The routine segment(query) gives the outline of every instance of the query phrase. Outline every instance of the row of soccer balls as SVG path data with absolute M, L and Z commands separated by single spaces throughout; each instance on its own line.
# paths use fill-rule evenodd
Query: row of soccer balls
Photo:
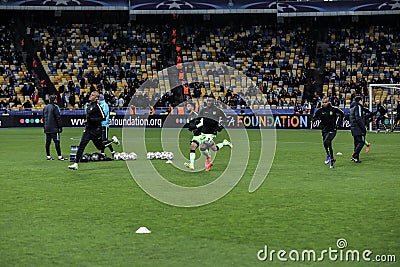
M 174 158 L 174 154 L 171 152 L 164 151 L 162 152 L 148 152 L 146 157 L 150 160 L 154 159 L 171 160 Z
M 113 156 L 114 160 L 136 160 L 137 158 L 137 154 L 133 152 L 129 153 L 125 152 L 115 152 Z
M 171 152 L 164 151 L 162 152 L 148 152 L 146 158 L 150 160 L 154 159 L 171 160 L 174 158 L 174 154 Z M 115 152 L 113 156 L 114 160 L 136 160 L 137 158 L 137 154 L 133 152 L 129 153 L 125 152 Z

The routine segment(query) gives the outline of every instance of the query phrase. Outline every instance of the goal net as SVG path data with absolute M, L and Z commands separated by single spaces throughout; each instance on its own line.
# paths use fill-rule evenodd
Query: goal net
M 369 131 L 376 131 L 377 129 L 384 130 L 392 130 L 394 125 L 396 125 L 395 119 L 397 114 L 396 112 L 396 108 L 400 99 L 400 84 L 369 84 L 369 109 L 372 111 L 376 111 L 376 103 L 378 99 L 383 107 L 384 106 L 387 110 L 387 113 L 384 119 L 379 122 L 375 120 L 369 124 Z M 400 127 L 398 126 L 393 130 L 400 131 Z

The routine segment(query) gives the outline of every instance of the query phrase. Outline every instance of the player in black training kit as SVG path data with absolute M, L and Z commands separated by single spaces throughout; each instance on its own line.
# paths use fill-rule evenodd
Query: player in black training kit
M 215 99 L 212 97 L 208 97 L 206 101 L 207 105 L 199 112 L 198 117 L 198 123 L 194 128 L 201 128 L 201 132 L 200 139 L 201 140 L 200 149 L 201 153 L 206 156 L 205 166 L 205 170 L 209 171 L 213 163 L 211 160 L 210 149 L 216 151 L 220 149 L 224 146 L 228 146 L 232 148 L 232 143 L 225 139 L 221 143 L 215 144 L 214 140 L 218 132 L 222 130 L 225 123 L 227 119 L 225 113 L 219 108 L 215 104 Z
M 354 141 L 354 152 L 352 155 L 351 160 L 356 163 L 361 163 L 359 156 L 360 152 L 364 146 L 366 133 L 365 120 L 363 109 L 363 97 L 359 96 L 356 96 L 353 103 L 351 104 L 350 113 L 351 134 L 352 134 Z
M 377 133 L 381 132 L 380 131 L 380 125 L 381 123 L 387 133 L 387 131 L 388 131 L 385 124 L 386 116 L 387 112 L 387 108 L 383 105 L 381 104 L 380 100 L 376 100 L 376 112 L 377 116 L 375 121 L 377 129 Z
M 400 100 L 398 99 L 397 98 L 396 114 L 396 118 L 395 118 L 393 126 L 391 130 L 393 132 L 396 127 L 400 124 Z
M 189 123 L 189 130 L 193 132 L 193 137 L 191 141 L 190 156 L 190 162 L 185 162 L 184 165 L 190 169 L 194 171 L 195 149 L 201 145 L 200 149 L 202 153 L 207 157 L 205 165 L 206 171 L 209 171 L 213 164 L 209 153 L 209 149 L 214 151 L 218 150 L 224 146 L 230 146 L 232 149 L 232 143 L 225 139 L 220 143 L 216 144 L 214 143 L 213 138 L 215 138 L 217 131 L 222 129 L 217 122 L 217 128 L 213 131 L 207 130 L 207 132 L 214 132 L 214 135 L 206 134 L 203 133 L 204 118 L 198 116 L 198 114 L 194 112 L 189 113 L 189 117 L 191 120 Z M 200 114 L 205 114 L 210 112 L 204 109 L 210 108 L 215 110 L 215 119 L 219 120 L 220 116 L 224 120 L 226 120 L 225 113 L 213 104 L 216 99 L 210 98 L 207 101 L 207 107 L 203 108 Z M 194 105 L 188 103 L 188 107 L 194 107 Z M 206 119 L 206 127 L 209 127 L 209 123 Z M 189 112 L 192 108 L 188 108 Z M 205 142 L 207 137 L 208 137 L 206 144 Z M 216 123 L 214 121 L 210 123 Z
M 333 153 L 332 142 L 335 136 L 336 136 L 337 128 L 342 122 L 344 116 L 344 112 L 338 108 L 332 106 L 328 98 L 324 97 L 322 100 L 322 106 L 314 115 L 312 120 L 319 119 L 321 120 L 320 126 L 322 131 L 323 144 L 327 155 L 325 160 L 325 164 L 330 163 L 330 168 L 334 168 L 334 164 L 336 160 Z
M 90 94 L 89 99 L 90 103 L 87 107 L 86 112 L 86 119 L 87 119 L 85 127 L 79 146 L 74 163 L 68 166 L 68 168 L 76 170 L 78 169 L 78 164 L 82 157 L 84 150 L 88 143 L 92 140 L 97 149 L 104 151 L 106 145 L 103 141 L 102 136 L 102 121 L 106 120 L 105 114 L 103 110 L 100 106 L 98 102 L 99 94 L 97 91 L 94 91 Z
M 365 121 L 365 126 L 367 127 L 368 124 L 372 121 L 373 121 L 373 117 L 375 116 L 375 112 L 371 112 L 368 108 L 363 105 L 362 107 L 362 111 Z M 371 143 L 367 141 L 366 136 L 363 137 L 365 137 L 364 141 L 366 148 L 366 153 L 368 153 L 369 152 L 371 147 Z

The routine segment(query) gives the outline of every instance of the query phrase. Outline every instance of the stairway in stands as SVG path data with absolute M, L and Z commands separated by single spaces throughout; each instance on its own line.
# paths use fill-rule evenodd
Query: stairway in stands
M 15 27 L 14 29 L 16 33 L 16 39 L 19 49 L 23 50 L 21 46 L 21 40 L 24 39 L 25 43 L 25 51 L 22 52 L 24 62 L 28 69 L 32 69 L 32 62 L 34 58 L 36 60 L 37 66 L 35 70 L 34 70 L 37 76 L 36 85 L 39 87 L 40 81 L 44 80 L 46 85 L 50 88 L 51 87 L 55 89 L 53 84 L 49 77 L 44 69 L 40 59 L 37 55 L 37 49 L 32 39 L 32 35 L 28 36 L 26 32 L 26 26 L 19 16 L 16 20 Z
M 324 72 L 326 64 L 326 59 L 327 49 L 330 45 L 323 41 L 318 41 L 317 44 L 317 52 L 315 69 L 313 75 L 314 78 L 318 85 L 317 88 L 317 92 L 320 93 L 322 92 L 322 86 L 324 82 Z

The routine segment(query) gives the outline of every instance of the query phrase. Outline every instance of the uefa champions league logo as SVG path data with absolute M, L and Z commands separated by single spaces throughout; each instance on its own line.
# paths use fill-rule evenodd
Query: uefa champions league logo
M 390 9 L 388 10 L 400 9 L 400 1 L 398 0 L 394 1 L 391 1 L 385 2 L 380 5 L 379 5 L 378 9 L 381 10 L 385 10 Z
M 292 12 L 297 10 L 295 6 L 288 4 L 290 3 L 285 3 L 274 1 L 275 2 L 271 2 L 268 6 L 270 9 L 275 7 L 275 5 L 279 13 L 288 12 L 292 11 Z
M 188 7 L 192 9 L 193 9 L 193 5 L 185 1 L 177 0 L 172 0 L 168 1 L 164 1 L 156 5 L 156 9 L 168 7 L 168 9 L 181 9 L 181 7 Z

